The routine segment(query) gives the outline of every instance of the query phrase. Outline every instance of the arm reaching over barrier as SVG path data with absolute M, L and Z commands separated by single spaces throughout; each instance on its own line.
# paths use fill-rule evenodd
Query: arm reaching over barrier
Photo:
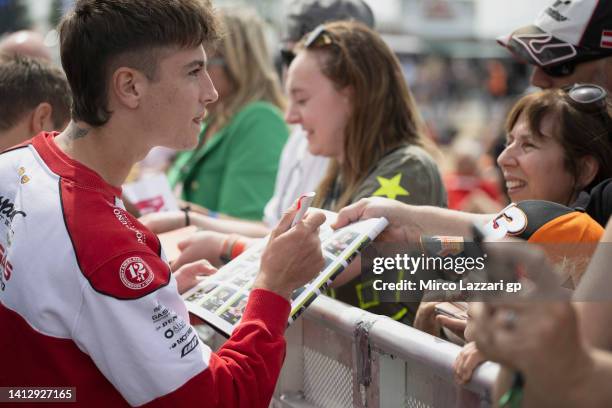
M 494 215 L 471 214 L 432 206 L 420 206 L 403 204 L 397 201 L 379 197 L 372 197 L 363 199 L 342 209 L 339 213 L 338 218 L 333 227 L 338 228 L 359 220 L 377 217 L 386 217 L 389 221 L 389 227 L 379 236 L 379 240 L 393 242 L 416 242 L 423 235 L 455 235 L 466 236 L 470 235 L 472 224 L 476 222 L 483 224 L 491 219 Z

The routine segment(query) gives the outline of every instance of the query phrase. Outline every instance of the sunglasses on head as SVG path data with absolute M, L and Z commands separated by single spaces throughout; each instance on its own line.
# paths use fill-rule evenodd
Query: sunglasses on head
M 575 108 L 587 112 L 607 112 L 608 105 L 607 102 L 607 91 L 603 88 L 597 85 L 591 84 L 576 84 L 562 88 L 566 93 Z
M 612 119 L 610 116 L 608 109 L 607 91 L 603 88 L 599 86 L 591 84 L 577 84 L 562 88 L 568 97 L 572 106 L 578 110 L 591 114 L 596 114 L 603 122 L 608 137 L 612 137 Z
M 333 39 L 330 33 L 326 31 L 325 26 L 323 25 L 318 25 L 313 31 L 309 33 L 304 43 L 304 48 L 314 48 L 332 44 L 334 43 Z M 280 49 L 280 57 L 283 64 L 288 67 L 295 58 L 296 54 L 290 49 Z
M 332 35 L 327 31 L 324 25 L 320 25 L 313 30 L 313 31 L 309 33 L 304 43 L 305 49 L 325 46 L 333 44 L 334 42 Z

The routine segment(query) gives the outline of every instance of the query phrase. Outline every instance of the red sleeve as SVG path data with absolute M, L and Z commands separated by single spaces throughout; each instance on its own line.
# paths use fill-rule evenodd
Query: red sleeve
M 224 346 L 210 356 L 209 367 L 172 393 L 157 399 L 146 405 L 147 407 L 186 406 L 229 407 L 268 408 L 284 360 L 286 347 L 284 334 L 290 310 L 289 301 L 274 293 L 260 288 L 251 292 L 247 306 L 241 322 Z

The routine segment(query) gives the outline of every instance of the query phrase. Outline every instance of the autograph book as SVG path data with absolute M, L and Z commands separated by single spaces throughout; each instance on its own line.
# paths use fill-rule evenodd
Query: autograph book
M 250 247 L 242 254 L 218 270 L 216 274 L 205 278 L 196 286 L 183 295 L 189 311 L 203 319 L 222 334 L 228 337 L 239 323 L 248 299 L 249 294 L 259 269 L 260 259 L 268 238 L 266 237 Z M 322 271 L 310 282 L 304 286 L 295 290 L 291 297 L 291 309 L 288 325 L 292 323 L 312 302 L 317 296 L 325 292 L 328 286 L 347 266 L 355 256 L 384 230 L 388 223 L 384 217 L 360 221 L 337 230 L 332 230 L 330 226 L 336 219 L 337 214 L 329 211 L 317 210 L 325 213 L 326 221 L 320 228 L 320 236 L 325 265 Z

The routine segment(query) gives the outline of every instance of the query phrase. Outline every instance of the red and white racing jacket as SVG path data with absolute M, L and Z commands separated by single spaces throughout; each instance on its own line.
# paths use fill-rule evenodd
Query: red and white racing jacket
M 22 145 L 0 155 L 0 348 L 2 355 L 0 366 L 0 386 L 76 387 L 77 405 L 89 407 L 150 406 L 267 407 L 284 357 L 285 345 L 283 335 L 289 311 L 289 302 L 271 292 L 257 289 L 252 293 L 242 323 L 223 347 L 216 354 L 200 342 L 189 321 L 187 309 L 177 291 L 176 282 L 164 260 L 158 238 L 125 211 L 120 200 L 121 190 L 105 182 L 98 174 L 65 155 L 54 143 L 55 134 L 43 133 Z

